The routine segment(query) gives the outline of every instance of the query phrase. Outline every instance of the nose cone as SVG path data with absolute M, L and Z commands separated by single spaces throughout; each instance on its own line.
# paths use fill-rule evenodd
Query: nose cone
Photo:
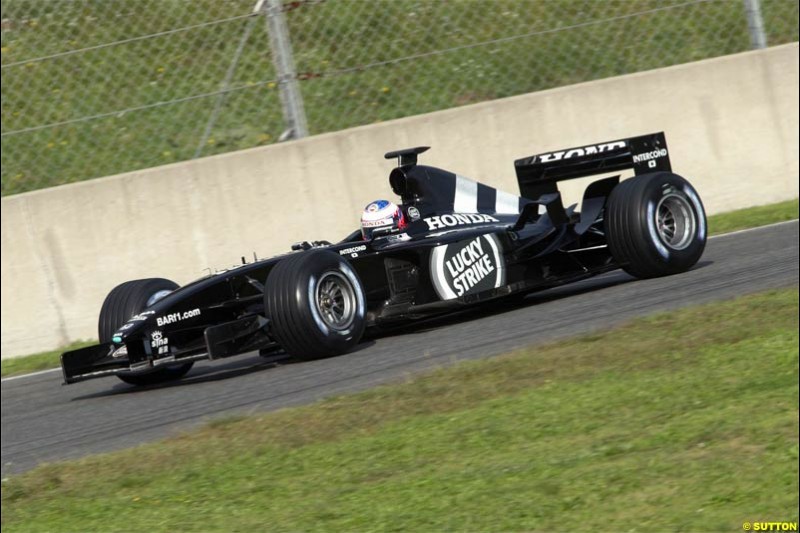
M 155 322 L 156 310 L 147 310 L 149 311 L 144 311 L 132 317 L 124 324 L 113 333 L 111 341 L 117 344 L 122 344 L 129 338 L 142 332 L 153 323 Z

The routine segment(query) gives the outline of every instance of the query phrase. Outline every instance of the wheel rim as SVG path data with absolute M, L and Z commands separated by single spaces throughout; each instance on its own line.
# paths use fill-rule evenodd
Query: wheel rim
M 344 330 L 351 326 L 354 321 L 357 307 L 356 296 L 354 289 L 347 277 L 338 272 L 327 272 L 322 276 L 317 284 L 316 293 L 316 305 L 321 318 L 328 327 L 337 330 Z
M 659 238 L 665 245 L 675 250 L 685 249 L 692 241 L 696 226 L 696 217 L 694 211 L 685 197 L 673 193 L 663 197 L 658 204 L 655 215 L 656 226 Z

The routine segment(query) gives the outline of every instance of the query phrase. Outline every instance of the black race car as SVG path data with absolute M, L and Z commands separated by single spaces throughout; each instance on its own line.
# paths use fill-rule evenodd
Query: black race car
M 311 359 L 341 354 L 356 346 L 367 328 L 446 313 L 462 307 L 551 287 L 620 268 L 640 279 L 684 272 L 698 262 L 706 243 L 706 217 L 697 191 L 683 178 L 671 172 L 664 132 L 530 156 L 514 162 L 521 195 L 507 193 L 441 169 L 416 164 L 427 146 L 386 153 L 385 158 L 397 158 L 399 166 L 391 171 L 389 180 L 408 222 L 405 228 L 376 233 L 366 242 L 358 230 L 336 244 L 320 241 L 297 243 L 291 253 L 248 263 L 204 277 L 181 287 L 167 279 L 144 279 L 125 282 L 113 289 L 103 302 L 99 318 L 99 344 L 61 355 L 65 383 L 112 375 L 137 386 L 182 378 L 198 359 L 218 359 L 256 351 L 266 354 L 282 350 L 299 359 Z M 575 206 L 563 207 L 557 181 L 591 175 L 607 175 L 586 187 L 579 212 Z M 631 169 L 636 176 L 621 181 L 617 172 Z

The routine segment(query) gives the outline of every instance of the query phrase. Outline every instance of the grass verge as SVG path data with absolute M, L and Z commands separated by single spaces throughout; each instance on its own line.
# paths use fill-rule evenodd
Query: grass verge
M 751 228 L 794 219 L 798 219 L 799 201 L 795 199 L 777 203 L 726 212 L 708 217 L 708 227 L 710 235 L 721 234 L 743 229 Z
M 708 220 L 709 234 L 714 235 L 742 229 L 756 227 L 798 218 L 798 199 L 778 203 L 733 211 L 711 216 Z M 23 374 L 59 366 L 59 357 L 62 352 L 90 345 L 94 341 L 79 341 L 66 347 L 52 351 L 2 360 L 2 377 Z
M 42 467 L 2 482 L 3 531 L 225 531 L 460 530 L 651 530 L 740 531 L 745 520 L 798 520 L 798 292 L 796 287 L 644 318 L 618 328 L 485 361 L 465 363 L 394 385 L 256 417 L 223 419 L 195 432 L 122 452 Z
M 96 341 L 77 341 L 55 350 L 25 356 L 2 359 L 0 366 L 2 370 L 2 377 L 6 377 L 25 374 L 58 367 L 60 363 L 60 354 L 66 351 L 77 349 L 94 344 Z

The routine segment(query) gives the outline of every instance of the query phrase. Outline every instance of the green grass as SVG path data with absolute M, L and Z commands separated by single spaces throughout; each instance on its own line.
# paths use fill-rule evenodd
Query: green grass
M 798 199 L 789 201 L 743 209 L 715 215 L 708 218 L 709 234 L 719 234 L 742 229 L 755 227 L 798 218 Z M 59 363 L 59 356 L 64 351 L 76 349 L 93 343 L 89 341 L 80 341 L 60 349 L 43 353 L 2 360 L 2 377 L 23 374 L 44 369 L 57 367 Z
M 797 199 L 777 203 L 742 209 L 715 215 L 708 217 L 708 226 L 709 234 L 720 234 L 789 220 L 798 219 L 799 204 Z
M 750 50 L 744 3 L 732 0 L 698 3 L 648 14 L 640 13 L 686 2 L 682 0 L 419 1 L 407 0 L 342 1 L 299 2 L 285 13 L 311 133 L 320 133 L 580 82 Z M 3 39 L 2 130 L 7 133 L 108 112 L 105 118 L 3 137 L 1 193 L 5 195 L 193 158 L 216 97 L 204 97 L 145 110 L 121 113 L 126 109 L 219 91 L 248 20 L 238 20 L 53 59 L 13 65 L 33 58 L 249 13 L 251 0 L 137 0 L 53 2 L 48 0 L 3 0 Z M 230 93 L 202 155 L 226 152 L 275 142 L 285 129 L 264 22 L 257 21 L 230 84 L 243 89 Z M 761 0 L 769 45 L 798 41 L 798 2 L 794 0 Z M 562 30 L 371 67 L 376 63 L 556 29 Z
M 791 288 L 640 319 L 622 327 L 485 361 L 464 363 L 398 384 L 260 416 L 224 418 L 200 430 L 127 451 L 41 467 L 2 483 L 3 531 L 471 531 L 564 530 L 591 531 L 740 531 L 745 520 L 798 520 L 798 290 Z
M 77 349 L 94 344 L 96 341 L 77 341 L 55 350 L 25 356 L 2 359 L 1 365 L 2 371 L 2 377 L 25 374 L 58 367 L 60 363 L 60 355 L 65 351 Z

